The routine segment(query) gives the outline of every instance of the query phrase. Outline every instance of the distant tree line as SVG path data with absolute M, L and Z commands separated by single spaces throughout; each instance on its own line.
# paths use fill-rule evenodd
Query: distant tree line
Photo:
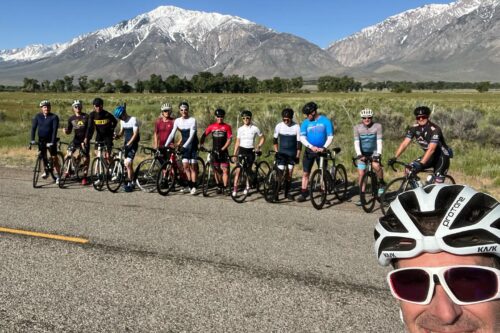
M 381 82 L 370 82 L 363 85 L 363 89 L 378 90 L 380 91 L 385 90 L 389 90 L 397 93 L 406 92 L 410 92 L 413 90 L 442 90 L 465 89 L 475 89 L 480 92 L 485 92 L 491 89 L 500 89 L 500 83 L 492 83 L 488 81 L 480 82 L 457 82 L 435 81 L 423 81 L 419 82 L 401 81 L 383 81 Z
M 323 76 L 318 79 L 317 83 L 318 91 L 323 92 L 343 92 L 358 91 L 362 90 L 362 83 L 354 80 L 354 78 L 346 76 L 341 77 L 327 76 Z

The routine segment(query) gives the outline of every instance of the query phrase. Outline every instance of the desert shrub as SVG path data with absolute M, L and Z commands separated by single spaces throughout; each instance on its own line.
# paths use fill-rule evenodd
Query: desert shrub
M 478 124 L 482 117 L 482 113 L 471 110 L 460 110 L 456 109 L 446 111 L 438 110 L 432 114 L 432 120 L 442 128 L 446 128 L 446 138 L 452 139 L 467 138 L 470 140 L 477 140 L 481 136 Z

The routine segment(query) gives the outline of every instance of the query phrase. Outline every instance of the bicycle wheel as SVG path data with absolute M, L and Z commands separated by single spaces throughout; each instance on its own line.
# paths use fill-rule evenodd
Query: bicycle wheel
M 380 198 L 380 204 L 381 210 L 384 215 L 386 214 L 391 202 L 401 193 L 412 188 L 406 177 L 399 177 L 389 182 L 385 188 L 383 193 Z
M 280 186 L 281 175 L 282 171 L 278 169 L 272 169 L 269 173 L 269 174 L 266 180 L 265 190 L 265 194 L 264 196 L 266 201 L 272 203 L 274 203 L 278 201 L 278 197 Z
M 210 195 L 210 191 L 213 187 L 215 183 L 214 174 L 213 176 L 214 171 L 211 165 L 207 162 L 205 168 L 206 170 L 203 179 L 202 186 L 202 190 L 203 196 L 207 197 Z
M 38 184 L 39 179 L 41 170 L 43 169 L 43 160 L 41 157 L 41 156 L 36 159 L 33 171 L 33 188 L 39 188 L 40 186 Z
M 249 186 L 250 185 L 247 173 L 241 166 L 237 166 L 231 171 L 230 178 L 231 197 L 235 202 L 240 203 L 244 202 L 247 196 L 248 196 Z M 235 185 L 235 180 L 237 174 L 239 179 Z
M 64 186 L 66 182 L 71 176 L 74 172 L 73 167 L 72 169 L 73 164 L 73 160 L 71 156 L 69 156 L 65 158 L 63 165 L 61 168 L 61 174 L 59 184 L 59 188 L 64 188 Z
M 456 184 L 456 183 L 453 177 L 449 175 L 445 175 L 444 185 L 445 184 Z
M 201 188 L 199 187 L 203 186 L 203 180 L 206 170 L 206 165 L 204 161 L 201 157 L 197 157 L 197 163 L 195 166 L 196 169 L 197 167 L 197 176 L 195 184 L 196 189 L 197 188 Z
M 348 189 L 348 182 L 347 173 L 345 167 L 341 164 L 337 164 L 335 170 L 335 174 L 333 178 L 334 182 L 333 183 L 333 191 L 335 195 L 339 201 L 343 201 L 347 199 Z
M 123 164 L 120 159 L 114 159 L 111 163 L 109 167 L 108 173 L 106 179 L 106 185 L 109 191 L 116 193 L 119 189 L 125 179 L 125 169 Z
M 322 169 L 316 169 L 312 174 L 310 178 L 309 185 L 309 190 L 311 202 L 314 208 L 320 210 L 324 205 L 326 201 L 326 195 L 328 191 L 329 185 L 330 187 L 329 180 L 323 174 Z
M 101 159 L 97 157 L 93 159 L 91 166 L 91 178 L 92 184 L 94 188 L 95 189 L 101 192 L 106 181 L 106 171 L 105 165 L 102 159 Z
M 161 167 L 161 166 L 158 160 L 153 158 L 149 158 L 151 159 L 146 159 L 139 163 L 134 173 L 135 177 L 135 182 L 140 189 L 144 192 L 150 193 L 156 190 L 156 184 L 158 173 Z
M 156 181 L 156 187 L 157 191 L 160 195 L 164 196 L 168 195 L 170 191 L 174 188 L 176 176 L 175 170 L 171 162 L 167 160 L 160 168 L 157 174 Z
M 377 200 L 378 182 L 374 173 L 370 171 L 371 172 L 366 172 L 363 176 L 361 180 L 360 195 L 360 199 L 363 210 L 367 213 L 371 213 L 374 207 Z
M 266 179 L 270 171 L 271 170 L 268 162 L 266 161 L 261 161 L 256 164 L 256 169 L 255 173 L 256 177 L 256 186 L 257 190 L 261 195 L 265 195 L 265 189 Z
M 59 163 L 58 162 L 60 172 L 59 177 L 61 177 L 62 169 L 64 162 L 65 158 L 62 152 L 58 151 L 56 157 Z M 52 175 L 55 181 L 57 175 L 56 171 L 55 166 L 53 166 L 52 171 Z

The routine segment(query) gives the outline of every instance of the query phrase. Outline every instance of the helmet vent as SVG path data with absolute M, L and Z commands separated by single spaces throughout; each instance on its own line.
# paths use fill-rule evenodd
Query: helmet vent
M 437 210 L 430 212 L 421 212 L 409 213 L 409 215 L 416 227 L 418 228 L 422 235 L 427 236 L 433 236 L 441 223 L 444 215 L 446 211 L 442 210 Z
M 500 239 L 491 233 L 485 230 L 479 229 L 475 230 L 471 230 L 455 234 L 450 235 L 443 237 L 443 241 L 448 245 L 457 248 L 473 246 L 485 245 L 490 244 L 500 244 Z
M 380 258 L 381 250 L 390 252 L 393 251 L 410 251 L 415 248 L 416 244 L 415 240 L 410 238 L 392 237 L 388 237 L 384 238 L 379 247 L 379 251 L 378 255 Z
M 465 227 L 476 224 L 495 207 L 496 203 L 495 199 L 489 196 L 482 193 L 476 193 L 469 201 L 459 214 L 455 219 L 453 224 L 449 228 L 453 229 Z
M 379 222 L 383 228 L 391 232 L 405 233 L 409 232 L 394 214 L 389 214 L 384 216 L 379 219 Z

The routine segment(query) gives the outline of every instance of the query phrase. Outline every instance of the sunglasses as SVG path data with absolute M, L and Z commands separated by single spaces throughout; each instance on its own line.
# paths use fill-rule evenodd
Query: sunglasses
M 282 120 L 285 122 L 292 120 L 289 118 L 283 118 Z
M 429 118 L 426 116 L 418 116 L 417 115 L 416 120 L 423 120 Z
M 404 268 L 395 270 L 389 273 L 387 278 L 392 294 L 397 299 L 416 304 L 425 305 L 430 303 L 434 293 L 435 285 L 440 284 L 446 293 L 455 304 L 460 305 L 469 305 L 489 301 L 495 299 L 500 298 L 500 270 L 494 268 L 482 266 L 469 265 L 459 266 Z
M 373 118 L 369 117 L 362 117 L 363 120 L 371 119 L 370 120 Z
M 252 118 L 249 117 L 242 117 L 243 120 L 248 120 Z
M 187 111 L 189 110 L 185 108 L 181 108 L 180 110 L 181 112 L 183 111 Z

